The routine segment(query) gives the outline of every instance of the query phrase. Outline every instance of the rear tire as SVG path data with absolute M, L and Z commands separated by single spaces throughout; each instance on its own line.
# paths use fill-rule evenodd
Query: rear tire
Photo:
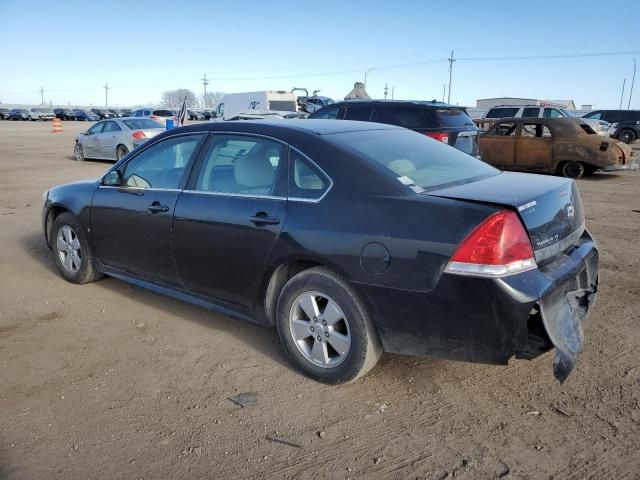
M 575 179 L 577 179 L 583 176 L 585 172 L 585 168 L 583 164 L 577 161 L 570 161 L 562 164 L 560 170 L 561 174 L 565 177 Z
M 126 146 L 122 145 L 119 145 L 116 150 L 116 158 L 118 161 L 120 160 L 129 153 L 129 151 Z
M 372 321 L 367 313 L 363 303 L 344 278 L 323 267 L 316 267 L 301 272 L 291 278 L 284 286 L 278 298 L 276 323 L 281 342 L 290 361 L 306 375 L 320 382 L 331 384 L 353 382 L 366 373 L 375 366 L 383 352 L 382 345 Z
M 83 284 L 99 280 L 103 275 L 97 269 L 95 265 L 95 259 L 92 253 L 83 228 L 73 214 L 66 212 L 59 215 L 53 223 L 50 239 L 56 264 L 63 277 L 70 282 L 78 284 Z
M 629 129 L 624 129 L 619 132 L 618 137 L 619 140 L 627 144 L 630 144 L 636 141 L 637 137 L 636 133 L 633 130 Z

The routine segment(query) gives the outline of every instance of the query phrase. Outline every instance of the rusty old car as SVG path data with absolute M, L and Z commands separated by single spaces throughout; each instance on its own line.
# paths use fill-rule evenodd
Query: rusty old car
M 482 159 L 487 163 L 503 170 L 513 170 L 560 175 L 571 178 L 578 178 L 586 174 L 590 174 L 598 170 L 617 170 L 628 169 L 635 165 L 635 157 L 630 147 L 612 138 L 605 139 L 579 118 L 504 118 L 494 122 L 485 133 L 480 136 L 479 142 Z

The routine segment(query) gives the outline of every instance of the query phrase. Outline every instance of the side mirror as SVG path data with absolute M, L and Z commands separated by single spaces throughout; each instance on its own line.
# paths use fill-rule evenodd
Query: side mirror
M 122 186 L 122 178 L 121 174 L 119 170 L 113 170 L 108 173 L 104 176 L 102 180 L 102 184 L 106 186 Z

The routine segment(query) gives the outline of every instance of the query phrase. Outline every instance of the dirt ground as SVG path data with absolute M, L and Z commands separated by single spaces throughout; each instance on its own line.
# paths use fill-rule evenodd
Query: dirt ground
M 88 125 L 65 121 L 63 134 L 50 133 L 51 123 L 1 122 L 0 130 L 0 479 L 68 478 L 143 479 L 166 478 L 389 478 L 640 479 L 640 248 L 640 172 L 600 174 L 578 182 L 583 195 L 588 225 L 601 247 L 601 288 L 597 305 L 586 327 L 586 345 L 575 371 L 562 386 L 552 376 L 552 352 L 533 361 L 513 361 L 505 367 L 387 355 L 366 378 L 347 386 L 326 386 L 307 379 L 290 368 L 274 332 L 163 297 L 110 278 L 80 287 L 62 280 L 40 233 L 41 193 L 56 184 L 100 175 L 110 164 L 96 161 L 76 162 L 72 156 L 73 136 Z M 256 405 L 241 407 L 227 399 L 242 392 L 256 392 Z M 273 441 L 274 436 L 295 445 Z

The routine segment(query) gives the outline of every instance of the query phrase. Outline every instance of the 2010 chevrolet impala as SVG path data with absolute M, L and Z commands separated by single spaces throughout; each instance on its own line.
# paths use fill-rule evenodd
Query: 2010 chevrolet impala
M 574 366 L 583 342 L 582 323 L 595 302 L 598 279 L 598 248 L 585 227 L 582 204 L 575 183 L 570 179 L 502 172 L 466 154 L 415 132 L 392 126 L 360 122 L 320 120 L 214 122 L 165 131 L 118 162 L 100 178 L 54 187 L 45 194 L 43 221 L 45 237 L 63 277 L 78 284 L 94 281 L 105 275 L 257 323 L 276 326 L 286 353 L 297 367 L 312 378 L 329 383 L 348 382 L 360 377 L 375 365 L 383 351 L 501 364 L 513 357 L 531 359 L 555 347 L 554 375 L 563 382 Z

